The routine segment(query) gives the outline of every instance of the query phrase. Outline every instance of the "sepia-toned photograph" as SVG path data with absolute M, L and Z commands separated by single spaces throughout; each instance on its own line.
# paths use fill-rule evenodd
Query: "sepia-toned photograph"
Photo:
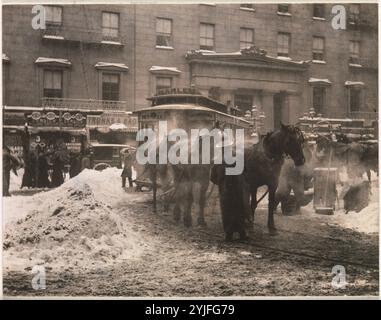
M 379 285 L 378 32 L 378 2 L 241 3 L 233 0 L 229 2 L 116 2 L 48 1 L 44 3 L 3 1 L 1 9 L 2 61 L 2 286 L 4 299 L 60 297 L 159 298 L 243 298 L 290 297 L 379 298 Z

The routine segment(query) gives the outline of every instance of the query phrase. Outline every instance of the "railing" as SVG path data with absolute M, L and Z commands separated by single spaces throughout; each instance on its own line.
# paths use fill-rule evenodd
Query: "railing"
M 50 37 L 53 39 L 57 39 L 77 42 L 96 43 L 101 43 L 102 37 L 101 30 L 92 30 L 81 28 L 76 28 L 68 26 L 56 25 L 46 25 L 46 29 L 42 29 L 42 36 L 46 38 Z
M 361 111 L 357 112 L 349 112 L 347 116 L 348 118 L 355 119 L 373 120 L 378 120 L 378 113 L 376 112 L 364 112 Z
M 54 98 L 42 98 L 41 103 L 42 107 L 54 107 L 54 108 L 86 110 L 97 111 L 127 111 L 127 105 L 126 101 L 117 101 L 103 100 L 81 99 Z

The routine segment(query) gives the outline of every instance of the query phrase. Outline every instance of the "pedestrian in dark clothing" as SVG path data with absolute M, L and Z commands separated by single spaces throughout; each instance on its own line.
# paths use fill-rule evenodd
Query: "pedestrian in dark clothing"
M 22 180 L 21 188 L 25 187 L 30 188 L 32 188 L 36 186 L 36 180 L 35 182 L 36 174 L 36 157 L 34 153 L 30 149 L 30 134 L 27 126 L 25 126 L 24 131 L 21 137 L 22 137 L 23 154 L 24 168 L 24 172 Z
M 27 154 L 24 154 L 24 172 L 22 180 L 21 188 L 26 187 L 28 188 L 35 187 L 35 173 L 36 159 L 33 153 L 31 152 L 27 152 Z
M 85 150 L 84 156 L 82 157 L 80 165 L 80 171 L 83 171 L 85 169 L 91 169 L 91 165 L 90 152 L 89 150 Z
M 133 187 L 132 174 L 132 167 L 134 159 L 133 154 L 132 154 L 127 150 L 124 154 L 124 165 L 123 170 L 121 175 L 122 179 L 122 188 L 125 188 L 126 184 L 126 179 L 128 179 L 129 183 L 129 187 Z
M 71 157 L 70 163 L 70 167 L 69 174 L 70 178 L 72 178 L 79 174 L 81 171 L 81 155 L 79 154 L 72 154 Z
M 10 149 L 6 146 L 4 146 L 3 149 L 3 196 L 10 196 L 9 190 L 10 184 L 10 175 L 11 169 L 17 176 L 17 170 L 16 170 L 19 164 L 19 162 L 17 158 L 12 155 Z
M 37 180 L 36 186 L 39 188 L 46 188 L 50 187 L 49 174 L 48 175 L 49 166 L 47 156 L 43 150 L 39 148 L 38 148 L 37 169 L 37 176 L 36 180 Z
M 52 177 L 52 187 L 57 187 L 61 185 L 64 181 L 64 172 L 65 164 L 69 163 L 70 160 L 68 151 L 64 143 L 60 143 L 58 146 L 58 150 L 53 154 L 52 159 L 53 170 Z

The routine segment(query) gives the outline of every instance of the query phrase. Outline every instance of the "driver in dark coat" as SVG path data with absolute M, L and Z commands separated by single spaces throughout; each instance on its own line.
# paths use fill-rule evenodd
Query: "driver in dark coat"
M 121 175 L 122 179 L 122 188 L 125 188 L 126 184 L 126 179 L 128 179 L 129 183 L 129 187 L 133 187 L 132 174 L 132 166 L 134 161 L 134 157 L 132 153 L 128 150 L 127 149 L 124 153 L 124 165 L 123 170 Z

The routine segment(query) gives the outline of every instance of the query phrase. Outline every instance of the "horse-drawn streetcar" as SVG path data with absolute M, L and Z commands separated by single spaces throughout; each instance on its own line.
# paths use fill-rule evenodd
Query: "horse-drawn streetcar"
M 135 112 L 138 116 L 139 129 L 150 128 L 157 131 L 159 121 L 167 121 L 169 130 L 175 128 L 180 128 L 186 130 L 187 134 L 190 129 L 199 129 L 203 128 L 210 129 L 218 127 L 230 128 L 234 130 L 238 128 L 245 129 L 248 134 L 251 123 L 243 118 L 239 117 L 239 110 L 235 108 L 229 107 L 222 103 L 200 94 L 194 89 L 185 89 L 176 89 L 162 90 L 159 94 L 147 99 L 152 101 L 152 106 L 147 108 L 142 109 Z
M 157 133 L 160 131 L 160 122 L 165 121 L 168 132 L 174 129 L 182 129 L 190 138 L 194 129 L 206 129 L 211 133 L 213 129 L 223 130 L 230 129 L 234 138 L 237 129 L 243 129 L 245 137 L 250 137 L 252 125 L 249 121 L 239 117 L 239 110 L 235 108 L 231 108 L 224 104 L 202 95 L 193 88 L 188 89 L 173 89 L 160 91 L 156 96 L 147 99 L 153 102 L 151 106 L 134 112 L 138 117 L 138 125 L 139 129 L 150 129 Z M 179 197 L 181 192 L 183 193 L 182 197 L 186 198 L 185 193 L 192 189 L 192 186 L 196 180 L 201 189 L 199 191 L 200 199 L 191 200 L 197 202 L 200 209 L 199 221 L 203 222 L 203 207 L 205 203 L 205 194 L 209 184 L 209 179 L 211 163 L 205 164 L 200 162 L 199 164 L 183 165 L 162 164 L 157 165 L 147 164 L 137 169 L 137 178 L 134 182 L 139 186 L 147 187 L 147 183 L 151 182 L 154 196 L 154 210 L 156 210 L 156 188 L 160 185 L 164 194 L 168 194 L 169 189 L 175 189 Z M 184 215 L 184 221 L 187 225 L 189 218 L 188 214 L 190 204 L 183 200 L 179 209 Z M 168 146 L 173 145 L 173 141 L 165 140 Z M 183 187 L 187 183 L 191 186 L 186 191 Z M 169 181 L 169 175 L 173 175 L 171 181 Z M 200 132 L 200 138 L 204 135 Z M 188 143 L 192 144 L 191 138 Z

